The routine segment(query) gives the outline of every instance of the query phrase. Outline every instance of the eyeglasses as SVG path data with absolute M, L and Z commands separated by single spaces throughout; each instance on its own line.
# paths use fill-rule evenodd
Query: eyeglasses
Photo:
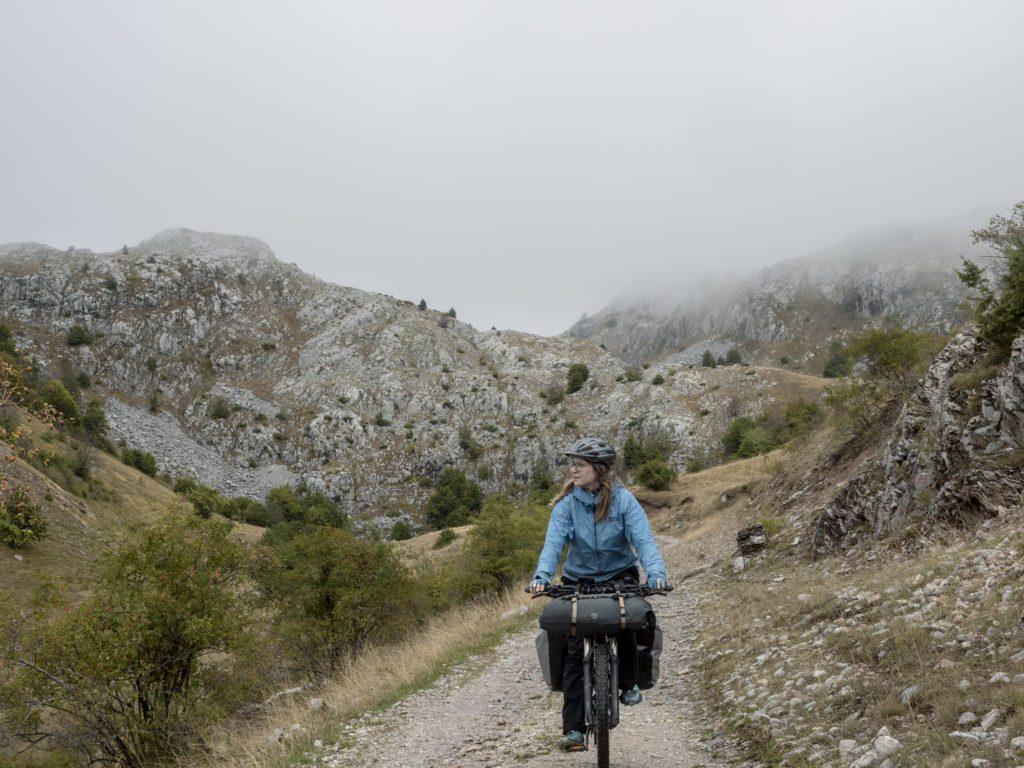
M 580 461 L 571 461 L 569 467 L 570 471 L 581 471 L 591 466 L 588 463 Z

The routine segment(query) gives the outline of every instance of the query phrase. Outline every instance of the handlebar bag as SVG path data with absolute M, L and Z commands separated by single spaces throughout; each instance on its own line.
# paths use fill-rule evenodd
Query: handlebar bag
M 574 595 L 553 599 L 544 607 L 539 622 L 541 628 L 553 634 L 582 636 L 602 634 L 613 634 L 622 630 L 639 630 L 656 627 L 655 614 L 649 602 L 641 597 L 610 594 L 588 595 Z
M 542 629 L 536 637 L 535 642 L 540 668 L 546 684 L 553 691 L 562 691 L 562 685 L 564 664 L 568 642 L 567 636 L 560 634 L 552 634 Z
M 638 688 L 645 690 L 652 688 L 658 681 L 660 674 L 660 658 L 663 646 L 663 639 L 661 627 L 656 625 L 652 630 L 643 630 L 637 633 L 638 663 Z

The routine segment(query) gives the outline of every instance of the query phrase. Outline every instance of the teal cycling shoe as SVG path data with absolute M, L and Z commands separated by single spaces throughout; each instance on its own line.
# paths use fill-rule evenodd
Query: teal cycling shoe
M 581 751 L 586 749 L 584 735 L 578 731 L 572 730 L 562 736 L 558 744 L 559 748 L 563 751 L 569 752 L 576 751 Z
M 639 704 L 643 698 L 638 686 L 635 685 L 630 689 L 623 691 L 620 697 L 620 700 L 624 705 L 629 706 Z

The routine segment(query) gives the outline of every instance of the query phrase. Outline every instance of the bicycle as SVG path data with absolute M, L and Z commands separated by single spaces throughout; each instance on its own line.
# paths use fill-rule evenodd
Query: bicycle
M 619 700 L 618 696 L 619 664 L 615 634 L 622 630 L 653 630 L 656 622 L 653 611 L 645 598 L 654 595 L 663 595 L 673 590 L 670 585 L 658 590 L 636 583 L 592 583 L 572 585 L 550 585 L 531 596 L 553 598 L 541 615 L 540 626 L 550 634 L 572 634 L 583 638 L 583 675 L 586 736 L 582 749 L 588 749 L 591 737 L 597 743 L 597 768 L 609 768 L 610 731 L 619 724 Z

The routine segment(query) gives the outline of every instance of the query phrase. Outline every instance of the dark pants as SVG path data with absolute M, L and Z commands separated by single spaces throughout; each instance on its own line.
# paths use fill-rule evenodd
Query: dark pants
M 563 734 L 574 730 L 582 733 L 586 732 L 583 676 L 583 638 L 569 636 L 566 658 L 564 663 L 562 687 L 563 693 Z M 621 691 L 631 689 L 638 681 L 637 631 L 624 630 L 616 634 L 619 663 L 619 677 L 618 686 Z M 637 569 L 633 568 L 616 576 L 614 580 L 637 583 L 639 576 Z M 563 583 L 572 584 L 577 582 L 563 578 Z

